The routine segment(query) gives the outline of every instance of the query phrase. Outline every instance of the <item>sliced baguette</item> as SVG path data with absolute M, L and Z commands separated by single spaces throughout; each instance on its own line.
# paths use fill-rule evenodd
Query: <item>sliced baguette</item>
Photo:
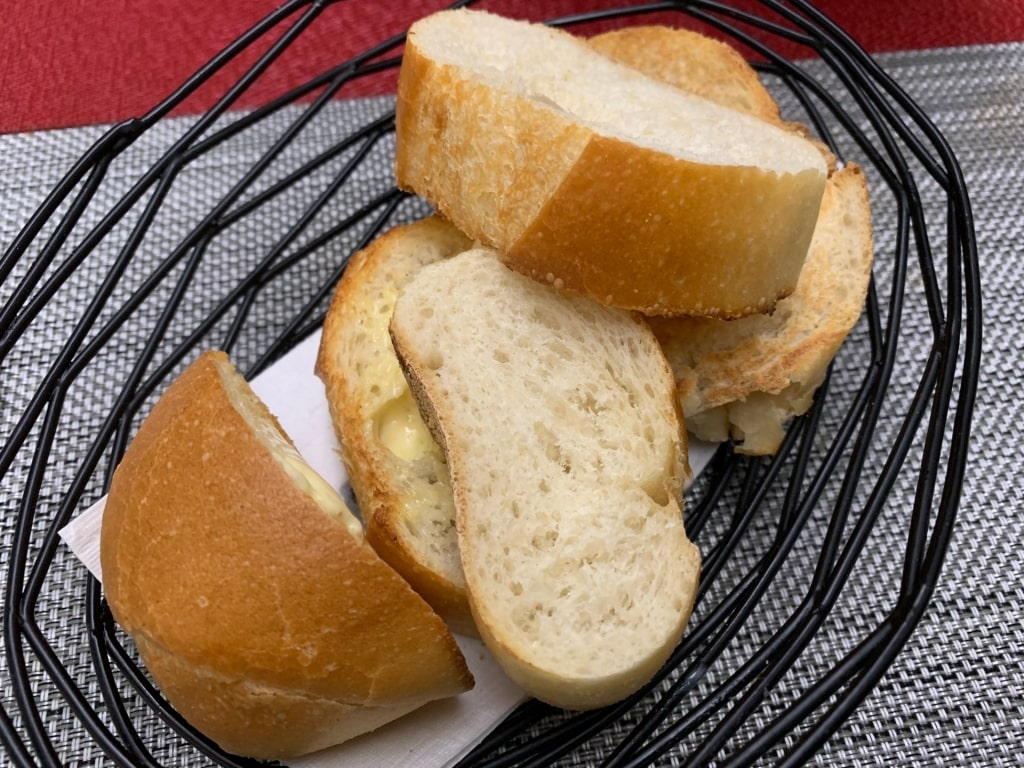
M 444 448 L 450 470 L 461 558 L 471 607 L 481 637 L 509 676 L 535 697 L 566 709 L 598 707 L 624 698 L 651 678 L 679 641 L 691 609 L 699 572 L 699 551 L 686 537 L 679 503 L 689 471 L 671 371 L 646 323 L 630 314 L 555 290 L 505 268 L 492 250 L 474 249 L 420 270 L 399 296 L 390 325 L 395 348 L 428 424 Z
M 402 288 L 424 266 L 468 249 L 472 243 L 453 226 L 436 216 L 388 231 L 354 256 L 336 289 L 324 323 L 315 372 L 323 382 L 342 458 L 366 527 L 367 540 L 447 621 L 454 631 L 469 635 L 477 634 L 469 610 L 458 551 L 448 469 L 442 452 L 424 425 L 392 347 L 388 329 L 394 303 Z
M 389 722 L 431 700 L 460 693 L 473 685 L 465 660 L 443 622 L 364 541 L 361 526 L 335 491 L 304 463 L 276 421 L 222 352 L 203 355 L 168 388 L 145 420 L 113 476 L 102 523 L 101 558 L 105 594 L 116 620 L 135 641 L 144 662 L 166 698 L 187 720 L 229 752 L 266 759 L 291 757 L 336 744 Z
M 384 234 L 353 259 L 337 288 L 324 324 L 316 371 L 324 383 L 344 461 L 363 515 L 369 543 L 443 616 L 457 633 L 476 635 L 469 611 L 456 536 L 447 465 L 437 444 L 424 442 L 425 426 L 413 406 L 387 331 L 392 303 L 402 287 L 420 267 L 468 248 L 469 241 L 444 219 L 433 217 Z M 597 50 L 647 74 L 727 106 L 784 126 L 778 107 L 747 62 L 730 46 L 692 31 L 644 25 L 604 33 L 588 40 Z
M 779 302 L 774 313 L 729 321 L 697 318 L 651 318 L 650 323 L 672 366 L 688 429 L 698 437 L 716 442 L 734 438 L 739 452 L 757 455 L 776 453 L 782 440 L 786 421 L 807 411 L 838 349 L 861 314 L 870 278 L 873 250 L 869 199 L 865 176 L 858 166 L 849 164 L 830 175 L 808 257 L 793 295 Z
M 816 143 L 834 175 L 828 180 L 809 254 L 794 293 L 779 303 L 773 317 L 753 317 L 729 323 L 687 319 L 651 321 L 677 376 L 687 426 L 697 437 L 716 442 L 736 438 L 738 452 L 757 455 L 776 453 L 783 437 L 783 425 L 792 417 L 805 412 L 839 346 L 859 316 L 869 280 L 873 246 L 867 188 L 862 171 L 852 165 L 836 173 L 836 159 L 821 142 Z M 731 46 L 688 30 L 643 25 L 615 30 L 592 37 L 589 43 L 600 52 L 674 86 L 807 136 L 806 127 L 782 119 L 779 108 L 752 68 Z
M 561 31 L 477 11 L 457 10 L 433 14 L 410 28 L 398 85 L 396 173 L 400 186 L 420 194 L 469 236 L 498 250 L 507 265 L 527 275 L 608 304 L 660 315 L 738 316 L 767 310 L 793 290 L 809 244 L 826 176 L 826 164 L 813 144 L 789 131 L 658 82 L 593 50 L 585 42 Z

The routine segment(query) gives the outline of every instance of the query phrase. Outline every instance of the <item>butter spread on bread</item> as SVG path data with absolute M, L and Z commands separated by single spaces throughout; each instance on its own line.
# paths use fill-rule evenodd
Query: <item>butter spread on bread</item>
M 454 10 L 436 13 L 414 24 L 409 32 L 400 73 L 396 111 L 396 173 L 399 185 L 420 194 L 470 237 L 495 248 L 512 269 L 607 304 L 659 315 L 737 316 L 770 310 L 777 300 L 793 290 L 810 241 L 826 177 L 826 164 L 815 145 L 793 132 L 656 81 L 591 49 L 586 42 L 562 31 L 478 11 Z
M 422 268 L 405 287 L 396 302 L 390 328 L 396 351 L 426 419 L 447 457 L 456 514 L 458 541 L 470 604 L 479 634 L 508 675 L 530 694 L 555 706 L 590 709 L 620 700 L 644 685 L 666 660 L 683 633 L 693 603 L 700 569 L 699 549 L 686 538 L 681 508 L 682 489 L 690 474 L 671 370 L 647 324 L 631 313 L 556 290 L 506 268 L 494 252 L 481 247 Z
M 385 232 L 353 257 L 338 285 L 324 321 L 315 373 L 322 379 L 343 461 L 365 524 L 368 541 L 446 620 L 455 631 L 472 636 L 476 634 L 468 606 L 457 545 L 448 469 L 442 452 L 423 423 L 393 349 L 388 330 L 394 303 L 403 286 L 425 265 L 467 250 L 472 243 L 449 223 L 435 216 Z
M 223 353 L 209 351 L 198 358 L 163 394 L 141 426 L 112 477 L 101 529 L 101 558 L 105 594 L 115 619 L 133 640 L 162 693 L 184 718 L 228 752 L 265 759 L 290 757 L 328 747 L 374 729 L 433 700 L 466 691 L 473 681 L 461 652 L 440 617 L 365 543 L 360 525 L 335 491 L 303 462 L 277 422 Z

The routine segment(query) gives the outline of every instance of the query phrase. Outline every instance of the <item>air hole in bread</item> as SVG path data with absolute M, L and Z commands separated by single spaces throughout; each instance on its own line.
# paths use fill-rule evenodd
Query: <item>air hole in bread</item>
M 428 369 L 436 371 L 441 369 L 444 364 L 444 358 L 442 353 L 437 349 L 433 349 L 427 351 L 424 355 L 424 363 Z
M 564 342 L 557 340 L 551 340 L 544 344 L 545 349 L 557 356 L 559 358 L 566 361 L 572 361 L 574 356 L 571 349 Z
M 510 362 L 510 358 L 509 354 L 505 351 L 501 349 L 494 349 L 492 352 L 493 358 L 498 362 L 503 364 L 507 364 Z
M 642 482 L 641 486 L 645 494 L 659 507 L 665 507 L 670 503 L 671 499 L 663 482 L 656 478 L 651 478 Z
M 531 546 L 537 550 L 550 550 L 558 540 L 559 536 L 557 529 L 548 529 L 535 535 L 531 539 Z
M 560 467 L 563 472 L 568 474 L 571 470 L 573 464 L 565 454 L 555 433 L 544 424 L 538 421 L 534 425 L 534 432 L 546 459 Z
M 641 533 L 645 527 L 646 519 L 644 516 L 635 514 L 625 518 L 625 525 L 634 533 Z
M 598 401 L 594 395 L 592 389 L 588 388 L 585 392 L 574 391 L 570 397 L 570 402 L 580 410 L 592 415 L 597 415 L 606 409 Z
M 544 326 L 554 331 L 559 331 L 562 327 L 561 318 L 547 306 L 535 305 L 531 308 L 531 318 Z
M 615 369 L 610 362 L 605 362 L 604 369 L 609 379 L 623 392 L 627 395 L 629 407 L 634 410 L 638 409 L 640 399 L 635 389 L 627 382 L 622 379 L 620 372 Z

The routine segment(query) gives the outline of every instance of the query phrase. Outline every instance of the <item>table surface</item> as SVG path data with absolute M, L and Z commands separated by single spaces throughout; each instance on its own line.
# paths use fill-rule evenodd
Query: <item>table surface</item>
M 893 764 L 928 766 L 943 763 L 1001 766 L 1018 765 L 1024 730 L 1017 709 L 1024 696 L 1024 593 L 1024 501 L 1015 449 L 1017 425 L 1023 423 L 1024 329 L 1017 286 L 1024 284 L 1024 215 L 1024 33 L 1024 3 L 914 2 L 901 5 L 898 14 L 884 3 L 823 3 L 845 28 L 877 54 L 878 61 L 934 121 L 950 143 L 963 170 L 973 203 L 984 296 L 985 336 L 982 379 L 971 438 L 971 456 L 957 528 L 935 597 L 916 632 L 878 687 L 813 761 L 816 765 Z M 20 3 L 0 33 L 0 67 L 6 102 L 0 118 L 0 162 L 0 246 L 5 248 L 45 194 L 110 121 L 143 112 L 222 45 L 274 4 L 268 0 L 225 7 L 184 0 L 174 5 L 152 2 L 76 10 L 78 24 L 56 24 L 56 3 L 30 8 Z M 23 401 L 21 387 L 34 379 L 30 354 L 4 368 L 2 432 L 6 436 Z M 21 477 L 6 477 L 0 488 L 4 511 L 0 553 L 9 551 L 14 538 L 13 501 L 22 494 Z M 343 25 L 321 31 L 340 40 L 339 49 L 363 44 L 371 30 Z M 297 77 L 322 63 L 323 42 L 318 37 L 314 52 L 280 76 Z M 81 576 L 67 563 L 63 586 L 79 593 Z M 376 25 L 403 24 L 398 13 L 377 16 Z M 567 2 L 551 6 L 556 14 L 575 7 Z M 407 10 L 413 15 L 429 5 L 420 1 Z M 6 581 L 10 564 L 5 556 L 0 563 Z M 82 64 L 81 50 L 99 54 Z M 88 397 L 82 394 L 77 407 L 88 410 Z M 167 62 L 157 73 L 152 64 L 157 59 Z M 56 98 L 38 98 L 43 88 Z M 0 681 L 8 672 L 0 661 Z

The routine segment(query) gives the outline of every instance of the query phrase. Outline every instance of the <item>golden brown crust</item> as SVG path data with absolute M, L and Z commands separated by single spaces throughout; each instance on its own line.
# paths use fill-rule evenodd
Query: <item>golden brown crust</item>
M 302 712 L 316 699 L 328 710 L 339 706 L 407 709 L 431 699 L 464 691 L 472 683 L 465 661 L 440 618 L 369 548 L 297 486 L 227 397 L 218 367 L 226 355 L 206 352 L 171 385 L 143 423 L 113 477 L 103 520 L 101 552 L 105 592 L 116 620 L 138 640 L 145 661 L 154 660 L 152 673 L 175 707 L 200 719 L 193 724 L 220 744 L 250 756 L 277 757 L 322 747 L 324 724 L 306 720 Z M 236 710 L 268 730 L 249 748 L 235 736 L 247 733 L 247 724 L 236 719 Z M 209 680 L 222 697 L 198 702 L 188 697 L 203 690 Z M 271 729 L 274 722 L 291 722 L 286 731 Z
M 499 251 L 509 267 L 605 303 L 650 314 L 731 317 L 767 310 L 792 290 L 813 229 L 825 176 L 820 166 L 796 173 L 778 173 L 741 166 L 697 164 L 596 131 L 540 98 L 493 86 L 453 65 L 437 63 L 418 46 L 414 26 L 406 46 L 398 87 L 396 173 L 399 185 L 425 197 L 467 235 Z M 780 127 L 766 124 L 767 133 Z
M 435 554 L 435 539 L 416 506 L 428 503 L 425 473 L 437 474 L 438 494 L 448 494 L 447 507 L 451 506 L 447 474 L 442 452 L 425 450 L 419 458 L 402 457 L 389 450 L 379 435 L 380 415 L 404 385 L 387 333 L 390 308 L 403 283 L 414 274 L 416 265 L 449 256 L 470 246 L 470 240 L 437 216 L 387 231 L 354 256 L 335 291 L 324 324 L 315 372 L 323 382 L 343 461 L 366 526 L 367 542 L 447 621 L 454 631 L 470 636 L 476 636 L 456 551 L 447 559 Z
M 554 117 L 550 108 L 533 100 L 498 93 L 462 78 L 455 68 L 438 64 L 416 47 L 414 37 L 406 44 L 397 88 L 395 169 L 398 185 L 428 199 L 444 217 L 481 244 L 501 250 L 508 245 L 510 232 L 521 232 L 557 186 L 589 139 L 592 132 L 574 123 Z M 475 146 L 479 153 L 460 155 L 464 149 Z M 476 143 L 487 136 L 485 146 Z
M 502 255 L 505 264 L 540 281 L 547 279 L 564 289 L 588 295 L 605 304 L 637 310 L 651 316 L 680 314 L 727 318 L 765 312 L 793 290 L 802 266 L 819 201 L 820 175 L 814 171 L 783 176 L 753 168 L 732 168 L 700 166 L 606 137 L 594 136 L 552 197 L 524 233 Z M 737 232 L 735 238 L 723 239 L 722 228 L 712 225 L 724 215 L 737 221 L 763 220 L 756 235 Z M 560 260 L 556 278 L 552 271 L 552 253 Z M 774 254 L 766 253 L 765 243 L 773 243 Z
M 137 645 L 149 671 L 159 683 L 162 693 L 187 721 L 197 724 L 216 724 L 205 728 L 221 748 L 231 753 L 270 759 L 304 754 L 338 744 L 382 726 L 415 709 L 424 702 L 414 700 L 392 704 L 374 706 L 309 696 L 300 691 L 269 690 L 245 680 L 230 678 L 189 664 L 140 633 Z M 225 717 L 225 706 L 230 706 L 230 715 Z
M 741 441 L 740 450 L 750 453 L 774 453 L 782 437 L 781 424 L 790 417 L 805 412 L 834 355 L 861 314 L 870 276 L 873 249 L 869 197 L 863 170 L 851 163 L 836 171 L 829 179 L 809 254 L 794 295 L 779 303 L 774 314 L 728 321 L 694 318 L 651 318 L 651 324 L 673 368 L 688 425 L 703 439 L 720 440 L 731 436 Z M 763 436 L 754 437 L 755 426 L 767 425 L 776 422 Z M 740 423 L 749 424 L 746 437 Z

